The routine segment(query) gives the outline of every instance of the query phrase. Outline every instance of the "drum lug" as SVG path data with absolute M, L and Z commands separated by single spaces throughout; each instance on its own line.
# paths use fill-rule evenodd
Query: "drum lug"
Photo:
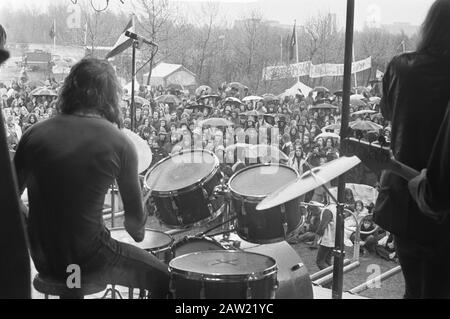
M 245 203 L 243 200 L 241 203 L 241 212 L 242 216 L 246 216 L 247 215 L 245 207 Z
M 283 204 L 280 206 L 282 221 L 282 223 L 284 231 L 284 236 L 286 237 L 288 233 L 288 225 L 286 215 L 286 208 L 285 204 Z
M 202 284 L 200 292 L 200 299 L 206 299 L 206 291 L 205 284 L 204 280 L 202 280 Z
M 173 299 L 176 299 L 176 290 L 174 286 L 173 277 L 171 274 L 170 278 L 169 287 L 169 291 L 171 294 Z
M 175 201 L 175 198 L 173 197 L 171 197 L 171 200 L 172 208 L 174 211 L 177 218 L 177 221 L 181 224 L 183 224 L 183 220 L 182 216 L 179 215 L 179 209 Z
M 253 299 L 253 294 L 252 289 L 250 285 L 250 277 L 249 280 L 247 282 L 246 298 L 247 299 Z
M 277 291 L 279 287 L 279 283 L 278 280 L 277 280 L 274 285 L 271 293 L 270 299 L 275 299 L 276 297 L 276 291 Z

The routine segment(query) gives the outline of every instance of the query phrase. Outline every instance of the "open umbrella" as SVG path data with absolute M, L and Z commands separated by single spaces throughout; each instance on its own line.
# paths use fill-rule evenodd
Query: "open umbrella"
M 365 131 L 378 131 L 383 129 L 383 127 L 382 126 L 370 121 L 366 121 L 358 120 L 360 121 L 356 121 L 349 123 L 349 127 L 354 130 Z
M 196 96 L 209 95 L 213 94 L 212 93 L 212 88 L 206 85 L 201 85 L 203 86 L 198 87 L 195 92 Z
M 206 98 L 213 99 L 217 99 L 217 100 L 221 99 L 219 95 L 211 94 L 207 95 L 203 95 L 197 98 L 197 100 L 208 99 Z
M 261 97 L 263 97 L 264 102 L 268 103 L 275 102 L 279 102 L 279 98 L 276 96 L 272 94 L 265 94 Z
M 362 111 L 358 111 L 351 114 L 351 116 L 356 116 L 360 115 L 373 114 L 377 113 L 376 111 L 370 110 L 360 110 Z
M 150 105 L 150 101 L 149 101 L 146 99 L 135 95 L 134 99 L 136 104 L 145 105 Z M 125 101 L 131 101 L 131 96 L 129 95 L 124 95 L 122 99 Z
M 246 97 L 245 97 L 241 100 L 244 102 L 248 102 L 259 101 L 263 100 L 263 98 L 258 96 L 248 96 Z
M 338 108 L 339 107 L 329 104 L 326 103 L 317 105 L 311 107 L 310 110 L 337 110 Z
M 369 103 L 376 105 L 381 103 L 381 98 L 379 97 L 372 97 L 369 99 Z
M 255 117 L 262 116 L 265 114 L 260 112 L 259 112 L 255 110 L 251 110 L 251 111 L 246 112 L 241 115 L 249 116 L 253 116 Z
M 354 107 L 364 107 L 368 105 L 364 102 L 365 101 L 360 100 L 351 100 L 350 103 L 351 106 Z
M 316 93 L 324 92 L 322 93 L 327 93 L 330 91 L 327 88 L 319 86 L 320 87 L 315 87 L 313 90 L 313 92 L 318 92 Z
M 238 104 L 242 104 L 242 103 L 238 98 L 232 97 L 228 97 L 222 101 L 225 103 Z
M 343 91 L 341 90 L 334 92 L 334 95 L 337 96 L 342 97 L 343 95 Z M 355 92 L 351 90 L 350 93 L 351 95 L 355 94 Z
M 363 95 L 359 94 L 353 94 L 355 95 L 351 95 L 350 98 L 351 101 L 358 100 L 363 100 L 366 98 Z
M 323 128 L 322 129 L 323 132 L 329 131 L 333 130 L 331 131 L 340 130 L 341 128 L 341 124 L 332 124 L 330 125 L 329 125 Z
M 238 90 L 246 88 L 246 86 L 239 82 L 232 82 L 228 84 L 228 87 L 234 89 Z
M 46 87 L 42 87 L 34 90 L 30 93 L 30 95 L 35 96 L 57 96 L 57 93 L 51 89 L 50 89 Z
M 165 94 L 167 95 L 162 95 L 155 98 L 155 102 L 160 103 L 173 104 L 177 104 L 180 102 L 178 98 L 176 96 L 169 94 Z
M 340 136 L 334 133 L 324 132 L 326 133 L 322 133 L 315 137 L 315 141 L 316 141 L 320 138 L 324 139 L 325 140 L 329 138 L 336 139 L 340 140 Z
M 200 126 L 206 126 L 206 125 L 214 127 L 227 127 L 232 126 L 235 124 L 223 118 L 210 118 L 199 122 Z

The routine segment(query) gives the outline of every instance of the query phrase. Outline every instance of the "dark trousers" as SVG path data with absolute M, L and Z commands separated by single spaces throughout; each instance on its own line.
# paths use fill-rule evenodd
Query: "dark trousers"
M 401 265 L 405 280 L 405 299 L 446 299 L 450 298 L 450 245 L 429 245 L 429 246 L 417 244 L 399 237 L 395 237 L 396 246 L 398 258 Z
M 331 266 L 332 265 L 333 249 L 335 249 L 331 247 L 327 247 L 320 245 L 317 254 L 316 263 L 319 269 L 322 270 L 327 268 Z
M 109 285 L 118 285 L 132 288 L 149 290 L 152 299 L 164 299 L 168 297 L 169 283 L 168 265 L 165 264 L 152 254 L 135 246 L 120 242 L 110 238 L 109 231 L 106 230 L 96 238 L 92 246 L 98 247 L 92 257 L 82 263 L 79 263 L 81 274 L 81 282 L 92 282 Z M 48 271 L 45 271 L 49 269 L 40 263 L 36 265 L 39 272 L 52 278 L 58 278 L 61 277 Z

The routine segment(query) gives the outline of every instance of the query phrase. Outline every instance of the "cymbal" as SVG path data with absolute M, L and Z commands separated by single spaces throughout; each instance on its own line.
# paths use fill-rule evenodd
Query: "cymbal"
M 263 210 L 267 210 L 279 206 L 306 194 L 311 191 L 329 182 L 350 170 L 362 162 L 355 156 L 353 157 L 343 157 L 319 167 L 313 169 L 312 172 L 307 172 L 295 181 L 274 192 L 259 203 L 256 209 L 260 211 Z
M 147 142 L 140 137 L 140 136 L 133 132 L 127 129 L 123 129 L 124 134 L 131 140 L 136 149 L 138 160 L 138 174 L 139 174 L 145 171 L 150 165 L 152 161 L 152 153 L 150 147 Z

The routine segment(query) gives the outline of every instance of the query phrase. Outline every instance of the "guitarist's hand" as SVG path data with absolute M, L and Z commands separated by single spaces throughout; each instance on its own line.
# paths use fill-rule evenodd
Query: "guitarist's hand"
M 408 185 L 409 190 L 411 195 L 416 202 L 419 208 L 423 214 L 432 219 L 436 222 L 441 223 L 443 222 L 447 214 L 443 212 L 438 212 L 434 210 L 430 207 L 426 201 L 425 192 L 425 188 L 427 176 L 427 169 L 423 169 L 420 175 L 410 181 Z

